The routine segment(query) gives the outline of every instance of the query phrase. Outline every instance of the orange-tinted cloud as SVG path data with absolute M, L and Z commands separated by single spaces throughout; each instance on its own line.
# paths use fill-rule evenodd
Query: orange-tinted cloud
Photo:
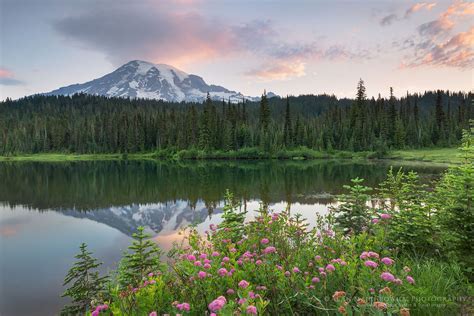
M 13 77 L 13 73 L 7 69 L 3 68 L 0 68 L 0 78 L 11 78 Z
M 464 16 L 474 15 L 474 3 L 461 1 L 457 1 L 452 4 L 435 20 L 423 24 L 418 28 L 420 35 L 437 35 L 441 33 L 449 31 L 455 27 L 457 19 Z
M 286 37 L 279 33 L 270 20 L 256 20 L 237 25 L 233 25 L 221 19 L 208 17 L 186 6 L 180 6 L 179 11 L 158 6 L 124 6 L 91 10 L 78 15 L 66 17 L 55 24 L 56 30 L 68 39 L 78 42 L 85 47 L 102 51 L 117 65 L 136 59 L 142 59 L 158 63 L 166 63 L 181 68 L 193 63 L 232 56 L 252 56 L 265 61 L 258 71 L 249 71 L 247 74 L 254 73 L 261 77 L 287 78 L 291 76 L 301 76 L 304 72 L 304 61 L 322 59 L 356 58 L 365 56 L 357 52 L 352 52 L 344 46 L 323 47 L 321 43 L 316 41 L 289 42 L 281 39 Z M 117 24 L 116 21 L 125 21 Z
M 265 64 L 258 68 L 247 72 L 246 75 L 248 76 L 255 77 L 261 80 L 269 81 L 274 80 L 285 80 L 297 77 L 305 76 L 305 64 L 300 61 L 291 62 L 281 61 L 276 61 L 274 62 Z
M 474 67 L 474 27 L 471 27 L 468 31 L 459 33 L 440 43 L 434 43 L 425 49 L 422 49 L 420 54 L 415 58 L 408 62 L 402 63 L 401 68 L 411 68 L 419 66 L 444 66 L 471 69 Z
M 15 79 L 15 76 L 13 72 L 5 68 L 1 68 L 0 66 L 0 85 L 7 85 L 11 86 L 15 85 L 19 85 L 23 84 L 23 82 L 19 80 Z
M 412 13 L 414 13 L 423 9 L 430 11 L 434 6 L 435 8 L 436 4 L 435 2 L 430 3 L 426 2 L 422 2 L 420 3 L 416 3 L 405 12 L 405 18 L 409 17 Z
M 474 65 L 474 27 L 472 23 L 468 24 L 465 18 L 474 15 L 474 3 L 461 1 L 457 1 L 452 4 L 434 20 L 423 24 L 418 27 L 419 37 L 412 40 L 406 48 L 411 51 L 410 55 L 405 56 L 405 60 L 401 64 L 400 68 L 411 68 L 421 66 L 438 66 L 453 67 L 462 69 L 471 70 Z M 464 31 L 457 31 L 465 25 L 469 28 Z M 458 32 L 453 33 L 454 29 Z
M 403 18 L 405 19 L 409 18 L 412 14 L 419 11 L 424 10 L 430 11 L 431 10 L 436 6 L 436 2 L 421 2 L 413 5 L 409 8 L 407 9 Z M 397 13 L 392 13 L 385 16 L 380 20 L 379 24 L 383 26 L 387 26 L 390 25 L 396 21 L 398 21 L 402 20 L 402 17 L 399 17 Z

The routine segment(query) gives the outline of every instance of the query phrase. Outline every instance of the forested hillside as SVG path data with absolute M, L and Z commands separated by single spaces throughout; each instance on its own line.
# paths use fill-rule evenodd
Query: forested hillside
M 453 146 L 459 143 L 462 129 L 468 128 L 468 120 L 474 116 L 471 93 L 443 91 L 429 91 L 422 94 L 408 94 L 402 98 L 367 98 L 362 79 L 358 84 L 356 99 L 340 99 L 327 95 L 306 95 L 284 98 L 267 98 L 264 93 L 260 102 L 243 101 L 237 104 L 226 101 L 214 102 L 209 99 L 203 103 L 172 103 L 153 100 L 109 98 L 89 95 L 59 96 L 32 96 L 13 101 L 8 99 L 0 104 L 0 155 L 9 155 L 46 152 L 81 153 L 126 153 L 152 151 L 158 149 L 169 149 L 175 151 L 184 149 L 215 150 L 227 151 L 253 147 L 269 152 L 304 146 L 312 149 L 324 151 L 339 150 L 384 152 L 391 149 Z

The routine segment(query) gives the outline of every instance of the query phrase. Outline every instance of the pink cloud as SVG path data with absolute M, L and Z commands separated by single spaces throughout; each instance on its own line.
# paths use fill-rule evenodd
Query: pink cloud
M 441 13 L 437 19 L 423 24 L 418 28 L 420 34 L 432 35 L 436 35 L 453 29 L 456 24 L 456 22 L 460 17 L 474 15 L 474 3 L 461 1 L 457 1 L 452 4 L 442 13 Z
M 248 76 L 255 77 L 261 80 L 267 81 L 276 80 L 287 80 L 292 78 L 304 76 L 305 74 L 305 64 L 300 61 L 291 62 L 281 61 L 275 61 L 277 62 L 269 63 L 265 64 L 258 68 L 250 71 L 245 74 Z
M 19 85 L 23 84 L 23 82 L 19 80 L 15 79 L 15 76 L 13 72 L 5 68 L 0 67 L 0 85 L 11 86 Z
M 430 3 L 426 2 L 420 2 L 422 3 L 417 3 L 415 4 L 407 10 L 405 14 L 405 18 L 406 18 L 412 14 L 423 9 L 430 11 L 434 6 L 435 8 L 436 4 L 435 2 Z
M 9 70 L 4 68 L 0 68 L 0 78 L 10 78 L 14 77 L 13 73 Z
M 421 66 L 444 66 L 468 69 L 472 69 L 474 66 L 474 27 L 471 27 L 468 31 L 459 33 L 440 43 L 434 43 L 426 49 L 422 49 L 419 55 L 408 62 L 402 63 L 401 68 L 411 68 Z
M 418 27 L 419 38 L 413 41 L 409 48 L 414 50 L 412 54 L 406 56 L 400 67 L 403 68 L 410 68 L 422 66 L 438 66 L 453 67 L 467 70 L 471 70 L 474 65 L 474 28 L 473 24 L 469 25 L 467 30 L 463 31 L 458 31 L 462 26 L 466 25 L 464 17 L 468 17 L 474 15 L 474 3 L 461 1 L 457 1 L 452 4 L 434 20 L 423 24 Z M 452 34 L 455 29 L 456 33 Z
M 247 74 L 254 73 L 261 77 L 287 78 L 291 75 L 300 77 L 304 71 L 304 62 L 317 59 L 335 60 L 351 58 L 365 58 L 366 54 L 351 50 L 343 45 L 324 46 L 320 41 L 306 40 L 299 42 L 290 42 L 283 39 L 292 37 L 279 33 L 270 20 L 256 20 L 234 26 L 225 20 L 206 16 L 187 6 L 171 9 L 160 4 L 153 6 L 124 6 L 91 10 L 80 14 L 64 18 L 55 24 L 55 29 L 67 39 L 77 42 L 85 48 L 91 48 L 104 52 L 113 63 L 118 65 L 133 59 L 143 59 L 158 63 L 166 63 L 181 68 L 197 62 L 237 56 L 255 57 L 266 62 L 262 63 L 260 71 L 249 71 Z M 116 23 L 116 21 L 127 21 L 127 23 Z

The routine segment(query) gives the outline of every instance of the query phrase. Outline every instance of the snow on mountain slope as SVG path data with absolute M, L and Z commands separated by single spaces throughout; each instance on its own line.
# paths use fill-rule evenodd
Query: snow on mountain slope
M 229 99 L 233 102 L 241 101 L 243 98 L 251 100 L 259 100 L 259 97 L 247 97 L 238 92 L 229 90 L 221 86 L 209 85 L 200 77 L 196 75 L 186 73 L 172 66 L 161 64 L 155 64 L 143 61 L 135 60 L 125 64 L 114 71 L 100 78 L 81 84 L 76 84 L 60 88 L 45 94 L 48 95 L 72 95 L 78 93 L 82 93 L 112 97 L 158 99 L 177 102 L 186 101 L 200 102 L 206 99 L 208 91 L 213 99 L 225 100 Z
M 191 223 L 200 223 L 209 217 L 209 211 L 205 203 L 200 201 L 191 207 L 187 201 L 177 200 L 178 201 L 163 203 L 141 204 L 124 205 L 84 212 L 78 212 L 75 210 L 61 210 L 62 214 L 78 218 L 86 218 L 109 226 L 115 228 L 129 236 L 136 232 L 139 226 L 143 226 L 150 233 L 154 235 L 162 231 L 166 232 L 175 231 L 180 228 L 187 226 Z M 213 210 L 213 214 L 218 214 L 222 212 L 222 208 L 220 207 Z

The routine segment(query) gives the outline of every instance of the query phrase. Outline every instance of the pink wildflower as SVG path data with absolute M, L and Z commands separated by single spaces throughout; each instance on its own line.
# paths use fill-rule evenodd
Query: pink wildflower
M 238 300 L 238 304 L 240 305 L 242 305 L 248 300 L 246 298 L 241 298 Z
M 389 214 L 384 213 L 379 216 L 383 219 L 390 219 L 391 217 L 391 215 Z
M 369 257 L 369 253 L 365 251 L 360 255 L 360 259 L 363 260 L 367 259 Z
M 157 312 L 156 311 L 152 311 L 149 315 L 150 316 L 157 316 Z
M 368 254 L 369 257 L 372 258 L 377 258 L 377 259 L 379 258 L 379 254 L 375 252 L 369 251 Z
M 148 277 L 153 277 L 154 276 L 153 272 L 150 272 L 148 275 Z
M 392 265 L 394 262 L 394 260 L 390 258 L 386 257 L 385 257 L 381 259 L 381 262 L 385 264 L 386 265 Z
M 316 262 L 317 261 L 321 259 L 321 256 L 320 255 L 316 255 L 315 258 Z
M 313 277 L 312 279 L 312 283 L 319 283 L 320 281 L 321 280 L 317 277 Z
M 230 261 L 230 258 L 226 257 L 225 256 L 222 260 L 222 262 L 225 262 L 226 263 Z
M 220 268 L 218 271 L 218 274 L 222 277 L 227 275 L 228 271 L 224 268 Z
M 208 306 L 209 310 L 213 311 L 211 312 L 216 312 L 222 309 L 226 302 L 226 299 L 222 296 L 220 296 L 220 297 L 211 302 Z
M 220 255 L 217 251 L 214 251 L 211 255 L 214 257 L 216 257 Z
M 269 246 L 267 247 L 263 250 L 264 255 L 265 254 L 275 253 L 276 252 L 276 248 L 272 246 Z
M 383 280 L 388 282 L 392 282 L 396 279 L 395 278 L 392 273 L 387 272 L 383 272 L 380 276 Z
M 365 261 L 365 266 L 373 268 L 375 268 L 379 265 L 375 262 L 370 260 L 366 260 L 368 261 Z
M 334 265 L 330 264 L 329 263 L 326 267 L 326 270 L 331 272 L 334 271 L 335 271 L 335 269 Z
M 190 261 L 195 261 L 196 259 L 196 257 L 195 256 L 190 254 L 190 255 L 187 256 L 187 259 Z
M 284 275 L 287 277 L 288 277 L 292 274 L 288 271 L 285 271 Z
M 205 263 L 203 267 L 206 269 L 210 269 L 211 267 L 212 266 L 208 263 Z
M 414 278 L 411 276 L 407 276 L 406 278 L 407 282 L 411 283 L 409 284 L 414 284 L 415 282 Z
M 207 275 L 207 273 L 203 271 L 199 271 L 198 273 L 198 277 L 202 279 L 203 277 L 204 279 Z
M 247 314 L 256 315 L 257 315 L 257 308 L 255 306 L 251 305 L 249 306 L 248 306 L 246 310 Z
M 183 310 L 186 311 L 190 311 L 190 304 L 188 303 L 180 303 L 182 304 L 177 304 L 177 309 L 183 311 Z
M 238 284 L 238 285 L 240 288 L 244 288 L 244 289 L 248 287 L 249 286 L 249 282 L 248 282 L 245 280 L 241 280 Z
M 256 265 L 260 265 L 263 264 L 263 261 L 259 259 L 259 261 L 258 259 L 255 263 Z
M 269 239 L 265 238 L 264 237 L 261 241 L 261 244 L 265 245 L 269 243 Z
M 194 266 L 202 266 L 202 265 L 201 261 L 195 261 L 194 264 Z
M 203 253 L 202 254 L 201 253 L 199 257 L 201 258 L 199 259 L 206 259 L 207 258 L 207 254 Z
M 229 289 L 225 292 L 229 295 L 231 295 L 235 294 L 235 291 L 233 289 Z
M 374 218 L 373 220 L 372 218 L 372 223 L 375 224 L 376 224 L 380 221 L 376 218 Z
M 300 273 L 301 272 L 299 268 L 298 267 L 294 267 L 292 271 L 295 273 Z

